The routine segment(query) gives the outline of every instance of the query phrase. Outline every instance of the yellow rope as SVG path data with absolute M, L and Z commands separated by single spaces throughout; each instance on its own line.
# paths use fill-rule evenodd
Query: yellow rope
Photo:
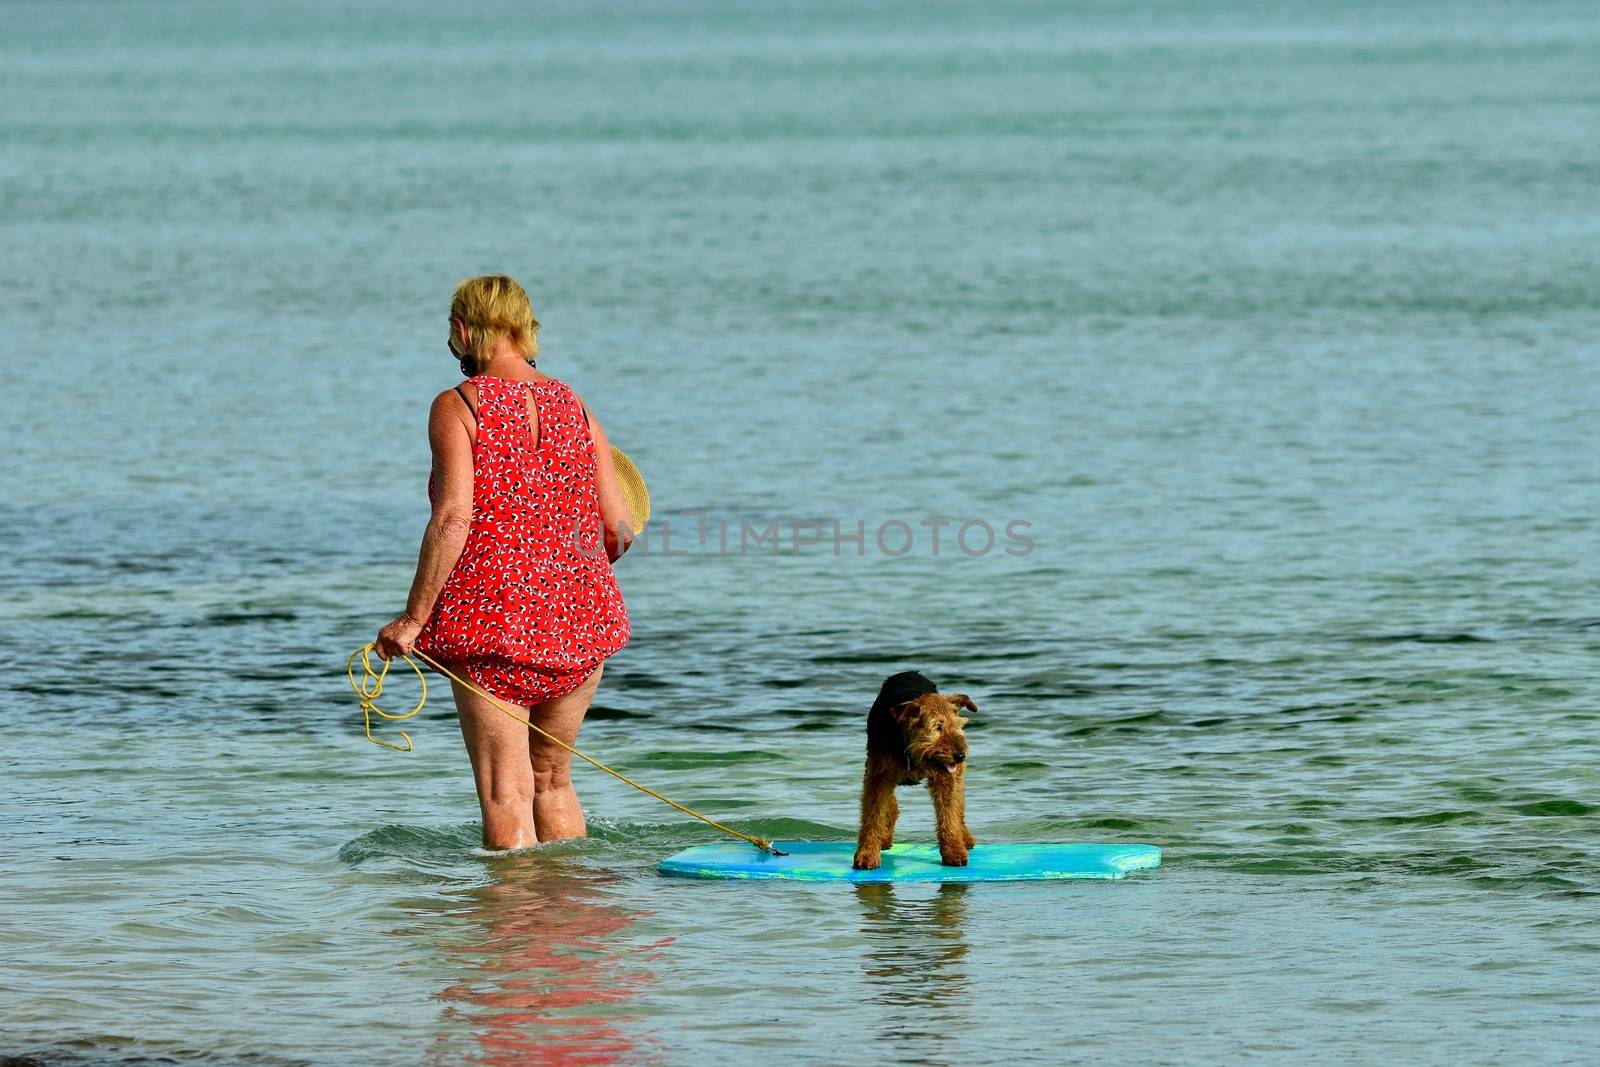
M 357 694 L 364 716 L 366 738 L 372 743 L 401 752 L 412 752 L 414 747 L 409 734 L 399 731 L 405 745 L 398 745 L 373 737 L 371 719 L 374 714 L 392 721 L 402 721 L 419 714 L 425 704 L 427 696 L 427 683 L 422 671 L 409 657 L 402 657 L 416 673 L 421 684 L 421 693 L 417 705 L 409 712 L 402 714 L 389 713 L 378 707 L 375 701 L 382 695 L 384 682 L 392 662 L 384 659 L 381 672 L 372 670 L 371 653 L 375 646 L 369 644 L 351 655 L 347 663 L 347 674 L 351 687 Z M 359 656 L 363 670 L 363 678 L 359 684 L 355 678 L 354 665 Z
M 575 748 L 524 718 L 498 699 L 471 682 L 461 678 L 427 654 L 414 649 L 414 653 L 436 670 L 487 700 L 498 710 L 575 756 L 631 786 L 696 819 L 774 855 L 787 855 L 774 847 L 771 840 L 745 834 L 710 818 L 634 780 Z M 401 656 L 422 681 L 422 694 L 414 709 L 403 714 L 384 712 L 377 705 L 391 661 L 385 661 L 381 672 L 373 669 L 371 659 L 375 646 L 369 643 L 352 654 L 347 664 L 347 673 L 352 688 L 358 696 L 365 718 L 367 739 L 375 744 L 398 751 L 407 752 L 414 750 L 410 737 L 402 731 L 403 747 L 374 737 L 371 730 L 371 718 L 374 713 L 393 722 L 413 717 L 421 711 L 426 702 L 427 684 L 420 667 L 408 656 Z M 359 657 L 364 676 L 358 684 L 354 668 Z

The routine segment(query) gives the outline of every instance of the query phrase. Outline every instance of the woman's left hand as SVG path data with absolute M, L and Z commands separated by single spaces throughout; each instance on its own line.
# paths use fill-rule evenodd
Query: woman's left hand
M 376 653 L 385 660 L 398 656 L 409 655 L 413 648 L 415 640 L 424 624 L 405 613 L 380 629 L 374 644 Z

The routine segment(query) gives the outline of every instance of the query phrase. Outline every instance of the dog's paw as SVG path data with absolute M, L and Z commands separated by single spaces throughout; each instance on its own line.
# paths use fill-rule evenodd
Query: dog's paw
M 974 848 L 977 842 L 969 830 L 964 830 L 963 835 L 965 847 L 968 849 Z
M 966 866 L 969 858 L 966 848 L 940 846 L 941 864 L 948 866 Z
M 881 862 L 881 852 L 876 849 L 863 848 L 858 849 L 854 857 L 852 867 L 858 870 L 870 870 L 877 869 Z

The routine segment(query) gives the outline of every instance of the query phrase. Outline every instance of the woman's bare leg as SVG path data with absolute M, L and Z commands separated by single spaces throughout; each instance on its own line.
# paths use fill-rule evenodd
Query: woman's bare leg
M 471 761 L 482 814 L 484 848 L 499 850 L 530 847 L 540 841 L 532 811 L 535 786 L 528 750 L 529 730 L 504 713 L 492 702 L 452 680 L 452 688 L 465 744 Z M 530 710 L 501 701 L 507 708 L 526 718 Z
M 534 787 L 533 814 L 538 840 L 545 841 L 586 836 L 586 825 L 571 778 L 572 755 L 533 731 L 524 730 Z M 566 695 L 540 703 L 532 708 L 530 721 L 571 746 L 575 744 L 582 722 L 597 689 L 603 668 L 599 666 L 581 686 Z

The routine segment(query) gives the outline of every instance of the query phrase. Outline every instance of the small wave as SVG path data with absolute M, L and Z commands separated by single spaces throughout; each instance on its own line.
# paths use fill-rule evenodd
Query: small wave
M 1514 806 L 1510 809 L 1518 815 L 1534 817 L 1560 817 L 1583 816 L 1592 814 L 1597 810 L 1597 806 L 1566 798 L 1550 798 Z
M 208 626 L 220 626 L 243 625 L 262 622 L 288 622 L 295 621 L 299 618 L 298 614 L 288 611 L 236 612 L 222 611 L 210 613 L 202 617 L 201 624 Z
M 642 720 L 652 718 L 648 713 L 601 705 L 592 705 L 585 714 L 586 718 L 592 720 Z
M 651 853 L 650 866 L 661 856 L 691 844 L 726 839 L 720 832 L 698 821 L 686 819 L 660 823 L 620 822 L 605 818 L 590 817 L 587 837 L 546 843 L 529 849 L 496 851 L 481 847 L 481 825 L 475 822 L 446 827 L 429 827 L 399 824 L 380 827 L 349 841 L 338 850 L 340 860 L 352 867 L 383 860 L 397 861 L 415 867 L 456 863 L 468 858 L 499 858 L 509 855 L 536 854 L 558 858 L 586 857 L 608 863 L 638 858 L 641 853 Z M 731 827 L 753 836 L 786 840 L 853 840 L 856 828 L 845 829 L 803 819 L 768 817 L 722 821 Z
M 709 766 L 724 766 L 760 762 L 789 762 L 789 757 L 779 753 L 762 750 L 706 751 L 680 750 L 667 750 L 646 755 L 632 761 L 642 766 L 685 768 Z
M 368 832 L 342 846 L 339 851 L 340 860 L 354 867 L 376 859 L 395 858 L 407 860 L 456 857 L 480 845 L 481 833 L 478 823 L 470 823 L 448 828 L 433 828 L 408 825 L 388 825 Z
M 305 1067 L 310 1061 L 254 1052 L 210 1051 L 183 1044 L 117 1036 L 97 1036 L 55 1042 L 47 1046 L 14 1049 L 0 1053 L 0 1067 L 152 1067 L 156 1065 L 223 1064 L 268 1067 Z
M 1389 825 L 1416 825 L 1427 826 L 1483 817 L 1483 813 L 1476 810 L 1444 810 L 1420 814 L 1383 816 L 1376 819 L 1378 823 Z
M 676 848 L 689 844 L 711 840 L 727 840 L 718 831 L 697 821 L 682 820 L 660 823 L 621 823 L 603 819 L 591 819 L 589 823 L 590 836 L 615 843 L 637 846 L 656 846 Z M 844 829 L 823 823 L 788 817 L 767 817 L 723 821 L 731 827 L 745 833 L 774 840 L 834 840 L 855 838 L 855 828 Z
M 1378 644 L 1385 643 L 1408 643 L 1451 644 L 1490 643 L 1495 642 L 1494 638 L 1468 632 L 1448 631 L 1434 632 L 1419 631 L 1389 634 L 1367 635 L 1354 638 L 1357 642 Z

